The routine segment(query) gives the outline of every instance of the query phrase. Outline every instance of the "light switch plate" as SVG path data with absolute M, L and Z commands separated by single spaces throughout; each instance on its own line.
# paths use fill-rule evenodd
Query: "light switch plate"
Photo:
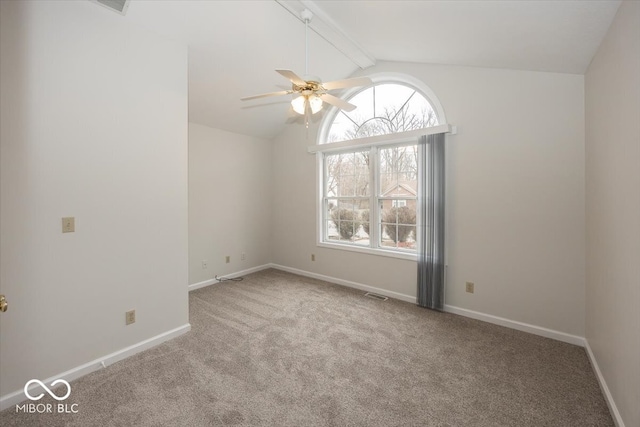
M 475 286 L 473 282 L 466 282 L 466 292 L 469 293 L 474 293 L 474 288 Z
M 62 232 L 64 233 L 75 232 L 75 218 L 73 217 L 63 217 L 62 220 Z
M 125 324 L 128 325 L 135 323 L 135 310 L 132 310 L 125 313 Z

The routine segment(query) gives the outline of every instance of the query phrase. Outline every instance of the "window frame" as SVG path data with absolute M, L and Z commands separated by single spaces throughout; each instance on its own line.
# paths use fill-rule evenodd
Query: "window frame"
M 419 136 L 441 133 L 457 134 L 457 127 L 447 124 L 445 114 L 441 104 L 431 89 L 419 80 L 407 75 L 396 73 L 387 73 L 370 76 L 374 84 L 363 88 L 355 88 L 343 93 L 342 98 L 347 100 L 370 87 L 386 83 L 400 84 L 411 87 L 427 99 L 437 116 L 438 125 L 431 127 L 390 134 L 372 136 L 326 143 L 332 123 L 339 112 L 338 108 L 332 107 L 325 116 L 320 127 L 316 144 L 308 147 L 308 152 L 316 155 L 316 245 L 320 247 L 414 261 L 417 260 L 417 250 L 408 250 L 400 248 L 386 248 L 379 245 L 379 213 L 377 201 L 384 199 L 379 196 L 378 158 L 376 150 L 376 160 L 370 168 L 370 184 L 371 188 L 369 205 L 370 217 L 370 231 L 375 230 L 374 235 L 370 234 L 370 246 L 363 246 L 336 241 L 328 242 L 325 237 L 325 199 L 324 190 L 326 173 L 324 158 L 324 154 L 336 154 L 343 152 L 363 151 L 363 149 L 378 150 L 382 147 L 388 147 L 417 144 Z
M 320 203 L 318 237 L 318 246 L 329 247 L 390 256 L 406 259 L 415 259 L 417 255 L 417 249 L 404 249 L 396 247 L 382 247 L 382 240 L 380 210 L 380 204 L 386 200 L 417 200 L 417 197 L 405 196 L 382 196 L 379 169 L 379 154 L 380 150 L 388 148 L 412 146 L 416 145 L 420 151 L 417 139 L 410 139 L 403 142 L 383 145 L 371 145 L 368 150 L 361 148 L 318 153 L 319 166 L 323 171 L 320 184 Z M 325 159 L 327 155 L 336 155 L 345 153 L 362 152 L 369 151 L 369 158 L 373 160 L 369 162 L 369 196 L 326 196 L 326 179 L 328 175 Z M 369 200 L 369 246 L 365 246 L 341 241 L 329 241 L 327 223 L 332 220 L 326 215 L 327 209 L 327 203 L 329 199 L 342 200 Z

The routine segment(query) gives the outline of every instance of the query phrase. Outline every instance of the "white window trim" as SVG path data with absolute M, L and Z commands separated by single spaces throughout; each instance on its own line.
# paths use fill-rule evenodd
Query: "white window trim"
M 366 254 L 389 257 L 413 261 L 417 261 L 417 251 L 413 251 L 398 249 L 387 249 L 372 245 L 370 246 L 360 246 L 348 243 L 337 242 L 329 242 L 325 240 L 324 195 L 324 181 L 325 177 L 324 164 L 324 152 L 343 151 L 351 151 L 342 149 L 320 151 L 316 152 L 317 170 L 323 170 L 322 174 L 316 172 L 317 190 L 317 207 L 316 211 L 317 245 L 319 247 L 335 249 Z M 375 216 L 371 215 L 370 233 L 370 242 L 378 241 L 377 224 L 373 223 L 377 220 Z M 378 167 L 377 162 L 373 162 L 370 166 L 370 179 L 374 179 L 378 171 Z M 417 142 L 415 138 L 405 139 L 399 143 L 392 142 L 384 145 L 399 145 L 402 143 L 412 144 Z M 374 205 L 369 207 L 371 214 L 374 210 Z M 371 191 L 377 191 L 376 186 L 372 186 Z M 355 148 L 362 148 L 361 143 Z
M 456 126 L 446 124 L 432 127 L 387 135 L 382 135 L 308 147 L 308 152 L 316 154 L 317 171 L 316 176 L 316 244 L 319 247 L 335 249 L 360 253 L 416 261 L 417 257 L 417 251 L 404 251 L 398 248 L 388 249 L 371 246 L 367 247 L 338 242 L 327 242 L 324 238 L 324 180 L 325 176 L 324 167 L 324 153 L 330 153 L 375 146 L 390 146 L 417 143 L 418 136 L 442 133 L 456 134 Z M 377 170 L 377 164 L 374 164 L 371 172 L 373 177 Z
M 327 220 L 324 216 L 325 209 L 324 190 L 324 182 L 326 173 L 324 159 L 324 152 L 316 152 L 317 167 L 324 172 L 321 174 L 317 174 L 317 208 L 316 213 L 317 235 L 317 246 L 323 247 L 363 253 L 409 260 L 417 260 L 417 251 L 413 250 L 397 248 L 389 249 L 378 246 L 380 239 L 378 227 L 380 220 L 378 217 L 378 211 L 375 204 L 370 204 L 370 246 L 360 246 L 348 243 L 327 241 L 325 237 L 325 223 Z M 366 145 L 371 149 L 376 148 L 375 153 L 376 161 L 370 164 L 370 182 L 377 184 L 372 186 L 371 191 L 375 192 L 368 197 L 372 200 L 391 200 L 398 199 L 398 197 L 383 197 L 376 195 L 379 190 L 378 185 L 378 148 L 417 144 L 417 138 L 405 138 L 399 141 L 389 141 L 385 144 Z M 350 152 L 352 150 L 344 149 L 338 151 Z M 358 144 L 356 148 L 363 148 L 362 144 Z M 334 154 L 334 150 L 326 150 Z
M 385 135 L 380 135 L 317 145 L 309 146 L 308 153 L 320 153 L 356 149 L 360 147 L 365 147 L 385 145 L 386 146 L 406 143 L 415 142 L 419 136 L 443 133 L 457 134 L 457 127 L 449 124 L 442 124 L 442 125 Z
M 316 245 L 320 247 L 361 253 L 373 255 L 416 261 L 417 259 L 417 252 L 401 252 L 401 250 L 388 250 L 380 248 L 374 248 L 362 246 L 358 246 L 342 243 L 331 243 L 320 241 Z
M 374 136 L 329 143 L 325 143 L 328 130 L 326 123 L 332 123 L 334 117 L 340 110 L 333 106 L 325 117 L 318 133 L 317 145 L 308 146 L 308 152 L 316 155 L 316 245 L 320 247 L 413 261 L 417 261 L 417 251 L 406 251 L 396 248 L 391 250 L 372 246 L 367 247 L 338 242 L 325 242 L 324 237 L 324 179 L 325 175 L 323 153 L 356 150 L 360 148 L 376 146 L 389 146 L 416 143 L 419 136 L 442 133 L 457 134 L 457 127 L 447 123 L 445 113 L 439 100 L 432 90 L 421 81 L 408 75 L 396 73 L 369 74 L 375 85 L 383 83 L 391 83 L 408 84 L 418 89 L 434 109 L 439 120 L 443 123 L 436 126 L 391 134 Z M 364 89 L 360 88 L 353 88 L 342 93 L 342 98 L 348 99 Z

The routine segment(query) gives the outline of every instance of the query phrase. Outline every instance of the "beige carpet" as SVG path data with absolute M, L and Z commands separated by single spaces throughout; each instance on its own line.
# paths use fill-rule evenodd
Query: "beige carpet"
M 78 414 L 15 414 L 15 408 L 0 412 L 0 423 L 4 426 L 222 426 L 227 425 L 268 426 L 614 426 L 583 348 L 450 314 L 436 313 L 399 300 L 377 301 L 363 297 L 362 292 L 274 270 L 268 270 L 248 276 L 241 282 L 226 282 L 191 292 L 190 301 L 192 332 L 73 382 L 68 404 L 78 403 Z M 49 398 L 39 402 L 56 403 Z

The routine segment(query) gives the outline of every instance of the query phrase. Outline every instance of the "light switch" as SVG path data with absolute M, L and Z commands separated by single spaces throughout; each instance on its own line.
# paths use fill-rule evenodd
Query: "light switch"
M 62 232 L 64 233 L 75 232 L 75 218 L 73 217 L 63 217 L 62 220 Z

